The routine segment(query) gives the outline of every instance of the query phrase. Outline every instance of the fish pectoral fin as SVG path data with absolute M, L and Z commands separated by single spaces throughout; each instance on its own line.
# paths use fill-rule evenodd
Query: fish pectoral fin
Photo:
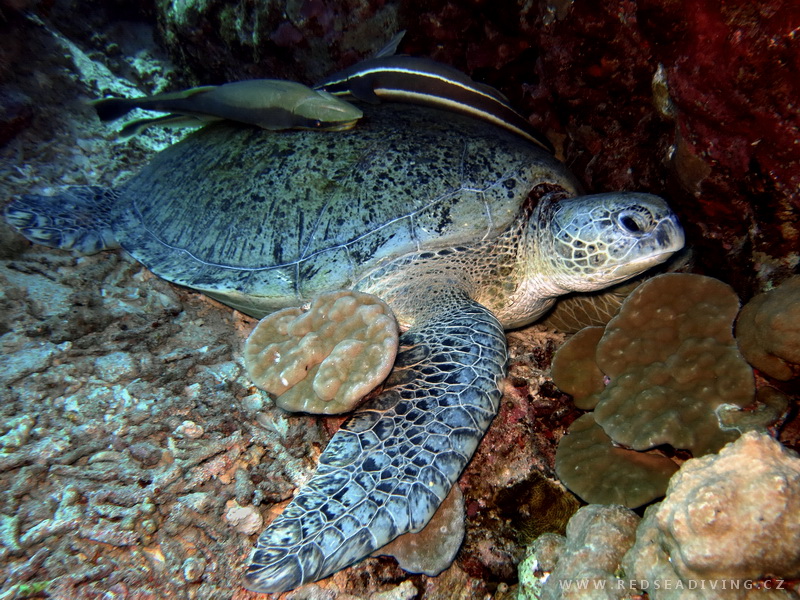
M 146 129 L 152 126 L 171 127 L 199 127 L 218 119 L 211 117 L 203 117 L 173 113 L 160 117 L 139 119 L 126 123 L 119 132 L 119 137 L 125 138 L 134 136 L 140 134 Z
M 135 108 L 134 102 L 127 98 L 109 97 L 90 101 L 89 104 L 94 107 L 99 119 L 104 122 L 116 120 L 122 117 Z
M 350 86 L 349 93 L 358 100 L 372 104 L 379 104 L 381 101 L 379 97 L 375 92 L 372 83 L 365 78 L 363 79 L 356 78 L 350 81 Z

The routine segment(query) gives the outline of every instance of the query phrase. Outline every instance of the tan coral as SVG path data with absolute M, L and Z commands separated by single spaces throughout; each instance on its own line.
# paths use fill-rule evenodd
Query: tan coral
M 768 435 L 753 432 L 744 435 L 735 443 L 724 448 L 719 454 L 687 462 L 679 474 L 671 483 L 667 499 L 658 509 L 658 524 L 664 535 L 664 546 L 680 573 L 701 573 L 706 576 L 723 577 L 735 574 L 742 578 L 758 578 L 769 574 L 790 578 L 800 577 L 800 459 Z
M 770 376 L 780 380 L 789 380 L 800 371 L 800 275 L 789 279 L 773 290 L 755 297 L 741 310 L 736 327 L 736 337 L 741 351 L 750 364 Z
M 752 370 L 738 351 L 732 336 L 732 323 L 738 309 L 738 298 L 729 286 L 713 278 L 688 274 L 665 274 L 649 280 L 634 291 L 608 326 L 597 348 L 597 361 L 601 370 L 611 378 L 595 410 L 595 419 L 615 442 L 639 450 L 665 444 L 690 450 L 697 456 L 716 451 L 737 436 L 739 432 L 721 429 L 716 411 L 723 404 L 745 407 L 754 400 L 754 380 Z
M 715 455 L 687 461 L 671 482 L 667 497 L 661 504 L 648 508 L 638 529 L 636 543 L 625 556 L 622 565 L 628 577 L 642 581 L 661 582 L 662 589 L 682 590 L 675 593 L 660 592 L 653 597 L 657 600 L 669 598 L 752 598 L 763 596 L 746 584 L 768 577 L 785 580 L 800 577 L 800 458 L 766 434 L 750 432 Z M 690 582 L 728 582 L 727 591 L 717 593 L 707 589 L 699 596 L 687 591 Z M 773 589 L 769 597 L 794 597 Z
M 612 441 L 595 422 L 591 412 L 576 420 L 570 428 L 569 434 L 562 439 L 557 448 L 555 459 L 555 467 L 558 477 L 568 488 L 587 502 L 602 504 L 619 504 L 632 508 L 638 507 L 664 495 L 670 478 L 678 469 L 677 464 L 668 458 L 660 455 L 633 451 L 615 446 Z
M 561 390 L 571 395 L 577 407 L 584 410 L 590 410 L 595 407 L 604 388 L 604 375 L 597 365 L 596 356 L 597 345 L 604 333 L 604 327 L 587 327 L 573 335 L 564 345 L 559 348 L 553 358 L 551 369 L 553 381 Z
M 566 598 L 590 598 L 594 600 L 609 600 L 629 598 L 631 594 L 622 581 L 615 576 L 623 556 L 633 543 L 639 517 L 631 511 L 620 506 L 589 505 L 582 508 L 573 516 L 568 525 L 564 542 L 560 544 L 561 536 L 546 534 L 535 541 L 531 547 L 533 553 L 519 565 L 520 589 L 518 598 L 522 600 L 562 600 Z M 544 580 L 536 573 L 550 570 L 549 576 Z
M 269 315 L 260 321 L 245 344 L 244 357 L 248 372 L 257 386 L 277 396 L 276 404 L 285 410 L 327 414 L 334 414 L 349 411 L 367 394 L 387 377 L 394 363 L 398 342 L 398 329 L 390 308 L 382 301 L 373 295 L 349 291 L 339 291 L 318 296 L 308 309 L 288 308 Z

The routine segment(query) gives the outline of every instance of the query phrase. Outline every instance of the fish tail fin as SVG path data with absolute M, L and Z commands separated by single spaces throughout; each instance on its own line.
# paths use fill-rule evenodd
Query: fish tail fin
M 136 107 L 135 99 L 110 97 L 91 101 L 91 105 L 95 108 L 98 116 L 101 121 L 112 121 L 123 117 Z
M 120 247 L 111 228 L 113 210 L 117 200 L 117 193 L 110 189 L 97 186 L 69 186 L 53 196 L 30 194 L 15 197 L 5 210 L 5 220 L 32 242 L 55 248 L 72 250 L 82 254 L 93 254 L 103 250 Z

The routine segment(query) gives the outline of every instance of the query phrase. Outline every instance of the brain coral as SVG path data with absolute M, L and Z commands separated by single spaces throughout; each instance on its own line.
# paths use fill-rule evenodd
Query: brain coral
M 783 579 L 800 578 L 800 458 L 765 433 L 749 432 L 714 455 L 687 461 L 670 483 L 666 499 L 660 504 L 648 509 L 637 533 L 637 542 L 624 559 L 623 566 L 629 577 L 650 581 L 673 579 L 672 590 L 679 579 L 684 583 L 702 580 L 755 580 L 771 576 Z
M 313 413 L 334 414 L 349 411 L 368 393 L 387 377 L 394 363 L 398 344 L 398 330 L 391 309 L 378 297 L 358 292 L 338 291 L 318 296 L 306 312 L 300 308 L 289 308 L 270 314 L 260 321 L 247 340 L 244 349 L 245 364 L 249 374 L 257 386 L 277 396 L 276 405 L 287 410 Z
M 737 321 L 736 336 L 741 351 L 750 364 L 770 376 L 780 380 L 789 380 L 800 370 L 800 276 L 794 276 L 771 291 L 754 297 L 742 310 Z

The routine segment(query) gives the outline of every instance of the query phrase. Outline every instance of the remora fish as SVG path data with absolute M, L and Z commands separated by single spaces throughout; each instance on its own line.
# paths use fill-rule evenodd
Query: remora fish
M 150 125 L 201 124 L 211 121 L 225 119 L 255 125 L 268 130 L 295 129 L 345 130 L 353 127 L 362 114 L 358 108 L 324 91 L 314 90 L 300 83 L 282 80 L 256 79 L 211 86 L 196 87 L 184 91 L 139 98 L 105 98 L 92 102 L 100 119 L 106 121 L 118 119 L 135 108 L 174 113 L 164 117 L 135 121 L 123 127 L 123 133 L 136 133 Z
M 533 128 L 524 117 L 513 108 L 503 94 L 490 86 L 476 82 L 457 69 L 430 59 L 401 55 L 390 55 L 403 33 L 393 39 L 388 46 L 373 58 L 367 59 L 328 77 L 317 83 L 314 88 L 336 95 L 351 95 L 360 100 L 371 103 L 382 101 L 391 101 L 425 105 L 454 111 L 488 121 L 515 133 L 553 153 L 553 147 L 549 140 Z

